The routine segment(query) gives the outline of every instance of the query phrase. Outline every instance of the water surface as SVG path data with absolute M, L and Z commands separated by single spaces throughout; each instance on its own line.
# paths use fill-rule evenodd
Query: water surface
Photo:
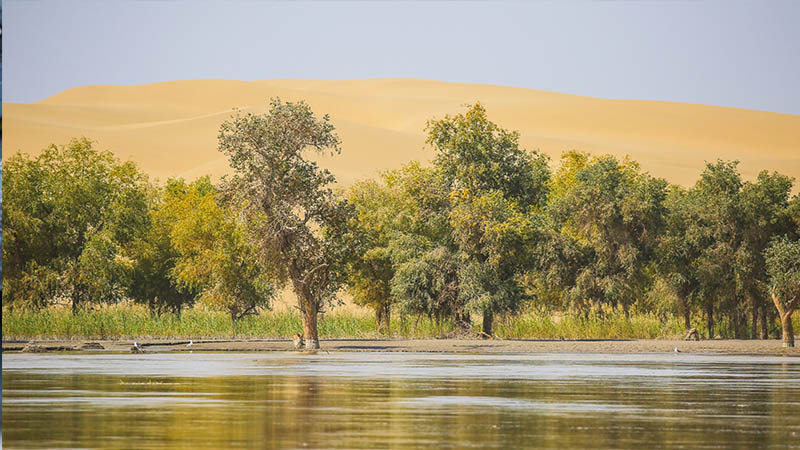
M 193 353 L 146 354 L 3 354 L 2 448 L 128 448 L 151 449 L 184 448 L 520 448 L 800 448 L 800 358 L 685 355 L 579 355 L 575 354 L 477 355 L 393 353 L 339 353 L 308 355 L 289 353 Z

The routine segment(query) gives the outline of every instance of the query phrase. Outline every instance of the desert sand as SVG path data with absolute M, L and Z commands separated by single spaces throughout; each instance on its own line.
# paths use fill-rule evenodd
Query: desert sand
M 597 154 L 630 155 L 649 173 L 686 186 L 694 183 L 707 160 L 738 159 L 745 179 L 753 179 L 761 169 L 775 170 L 800 179 L 800 116 L 715 106 L 655 101 L 611 100 L 518 88 L 409 79 L 378 79 L 339 81 L 285 79 L 256 81 L 206 80 L 177 81 L 131 86 L 88 86 L 71 89 L 32 104 L 3 103 L 4 159 L 20 151 L 35 154 L 51 143 L 65 144 L 72 137 L 86 136 L 123 159 L 133 159 L 150 175 L 163 181 L 172 175 L 193 179 L 209 173 L 215 179 L 229 171 L 226 158 L 215 148 L 219 124 L 230 117 L 235 108 L 248 112 L 266 112 L 269 97 L 278 96 L 287 101 L 306 100 L 317 114 L 329 114 L 342 140 L 342 156 L 319 156 L 321 165 L 330 169 L 344 186 L 414 160 L 429 161 L 434 153 L 424 147 L 424 125 L 430 119 L 464 111 L 463 105 L 480 101 L 486 106 L 490 119 L 506 128 L 520 131 L 522 147 L 531 150 L 537 149 L 551 156 L 555 165 L 561 153 L 575 148 Z

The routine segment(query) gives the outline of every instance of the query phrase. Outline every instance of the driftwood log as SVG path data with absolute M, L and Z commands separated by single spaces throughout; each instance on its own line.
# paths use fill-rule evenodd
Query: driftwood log
M 23 347 L 21 351 L 21 352 L 26 353 L 43 353 L 47 351 L 47 349 L 43 347 L 33 343 L 29 343 Z
M 692 340 L 699 341 L 700 339 L 699 334 L 697 329 L 693 327 L 693 328 L 689 329 L 685 337 L 684 338 L 685 341 Z
M 88 342 L 83 344 L 80 348 L 82 350 L 103 350 L 104 348 L 101 343 L 95 342 Z

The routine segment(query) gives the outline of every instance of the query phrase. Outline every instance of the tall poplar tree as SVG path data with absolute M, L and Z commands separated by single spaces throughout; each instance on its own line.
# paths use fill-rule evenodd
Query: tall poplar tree
M 234 175 L 223 181 L 223 189 L 229 200 L 246 218 L 254 238 L 260 245 L 261 257 L 282 271 L 281 276 L 290 281 L 301 312 L 306 349 L 319 349 L 317 320 L 319 312 L 336 300 L 335 294 L 345 280 L 345 268 L 349 255 L 348 246 L 344 240 L 347 230 L 346 224 L 353 214 L 353 208 L 344 200 L 336 196 L 331 187 L 336 178 L 327 170 L 318 168 L 317 163 L 307 158 L 307 152 L 340 154 L 340 141 L 327 114 L 319 120 L 305 102 L 282 102 L 276 98 L 271 100 L 269 112 L 260 115 L 238 113 L 220 126 L 218 149 L 228 156 Z

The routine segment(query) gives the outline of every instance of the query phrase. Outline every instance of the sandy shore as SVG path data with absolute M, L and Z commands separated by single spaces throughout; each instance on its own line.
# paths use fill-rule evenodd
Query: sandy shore
M 708 354 L 775 355 L 800 356 L 800 347 L 782 348 L 780 340 L 721 340 L 699 341 L 657 340 L 545 340 L 415 339 L 411 340 L 395 339 L 321 340 L 321 350 L 331 352 L 436 352 L 459 353 L 673 353 L 676 347 L 683 353 Z M 294 351 L 291 340 L 195 340 L 191 347 L 187 346 L 189 339 L 177 340 L 138 340 L 139 345 L 147 352 L 191 351 Z M 75 340 L 71 341 L 31 341 L 38 349 L 49 352 L 62 351 L 100 352 L 129 351 L 134 340 Z M 20 351 L 30 343 L 23 341 L 2 342 L 3 351 Z

